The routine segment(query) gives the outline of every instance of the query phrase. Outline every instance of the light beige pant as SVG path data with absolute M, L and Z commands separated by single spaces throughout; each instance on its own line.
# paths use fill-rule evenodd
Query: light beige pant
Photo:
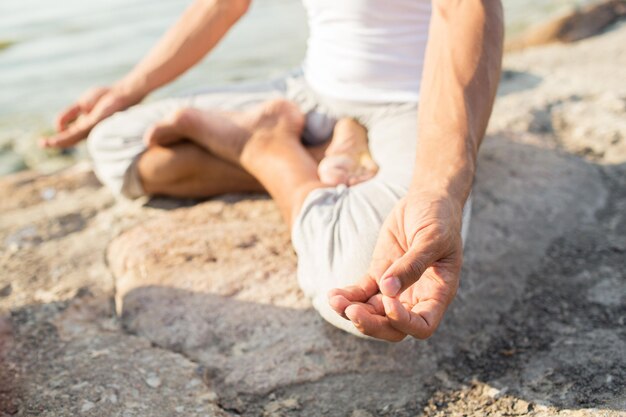
M 330 289 L 352 284 L 367 271 L 378 233 L 384 220 L 395 204 L 406 192 L 411 179 L 415 157 L 417 137 L 417 103 L 396 103 L 374 104 L 343 101 L 317 95 L 308 87 L 301 74 L 295 74 L 261 85 L 240 86 L 196 93 L 188 96 L 139 105 L 115 115 L 99 124 L 92 132 L 88 140 L 88 146 L 94 162 L 96 173 L 102 182 L 117 193 L 132 198 L 143 194 L 133 163 L 146 148 L 141 139 L 146 129 L 178 108 L 193 107 L 202 109 L 245 110 L 273 98 L 284 97 L 298 104 L 307 117 L 303 141 L 310 144 L 320 143 L 329 138 L 336 120 L 342 117 L 353 117 L 368 129 L 370 151 L 380 170 L 373 179 L 352 187 L 339 186 L 316 189 L 308 195 L 292 229 L 292 241 L 298 256 L 298 280 L 302 289 L 322 316 L 333 325 L 355 334 L 360 334 L 349 321 L 342 318 L 329 307 L 326 295 Z M 463 217 L 463 236 L 465 240 L 471 210 L 471 201 L 467 202 Z

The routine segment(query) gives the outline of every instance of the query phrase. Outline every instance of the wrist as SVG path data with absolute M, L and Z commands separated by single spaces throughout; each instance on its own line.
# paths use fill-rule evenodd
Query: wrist
M 427 129 L 423 127 L 420 131 L 420 138 L 418 142 L 415 166 L 409 191 L 434 195 L 447 199 L 452 200 L 462 207 L 467 199 L 471 191 L 475 171 L 477 147 L 470 134 L 465 134 L 454 131 L 431 128 Z
M 473 182 L 474 172 L 474 165 L 473 161 L 464 161 L 456 164 L 454 163 L 434 166 L 430 164 L 421 164 L 417 165 L 409 189 L 409 193 L 417 193 L 432 196 L 432 198 L 445 199 L 452 201 L 461 207 L 463 207 L 471 191 Z
M 138 103 L 142 101 L 149 93 L 148 89 L 143 88 L 135 83 L 126 79 L 122 79 L 114 84 L 111 88 L 112 92 L 130 106 Z

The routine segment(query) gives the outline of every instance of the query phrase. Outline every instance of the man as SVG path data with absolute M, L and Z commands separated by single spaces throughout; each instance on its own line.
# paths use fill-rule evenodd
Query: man
M 434 333 L 457 290 L 462 260 L 462 228 L 466 230 L 469 214 L 468 200 L 475 170 L 477 152 L 487 126 L 500 75 L 503 33 L 502 7 L 499 0 L 304 0 L 309 18 L 310 36 L 303 74 L 296 74 L 261 88 L 231 90 L 138 106 L 121 113 L 198 62 L 246 11 L 250 0 L 196 0 L 149 54 L 129 74 L 112 87 L 93 90 L 59 116 L 57 134 L 42 141 L 45 146 L 71 146 L 89 135 L 89 145 L 100 180 L 117 192 L 132 197 L 144 194 L 165 194 L 175 196 L 210 196 L 222 193 L 266 189 L 275 200 L 292 231 L 292 240 L 298 256 L 298 280 L 323 318 L 348 331 L 390 341 L 400 341 L 407 335 L 425 339 Z M 346 117 L 355 119 L 368 129 L 370 151 L 380 170 L 374 178 L 354 186 L 329 187 L 318 180 L 316 153 L 302 144 L 321 145 L 330 137 L 335 120 Z

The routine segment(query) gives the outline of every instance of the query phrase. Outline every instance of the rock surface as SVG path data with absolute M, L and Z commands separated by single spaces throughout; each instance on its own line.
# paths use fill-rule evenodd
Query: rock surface
M 357 339 L 330 326 L 317 316 L 296 285 L 294 253 L 273 202 L 259 196 L 228 196 L 203 202 L 154 199 L 148 202 L 117 202 L 98 184 L 86 164 L 48 176 L 27 172 L 0 179 L 0 415 L 93 416 L 303 416 L 625 416 L 626 390 L 626 92 L 622 70 L 626 67 L 626 26 L 621 25 L 602 35 L 579 43 L 531 50 L 507 56 L 500 95 L 481 155 L 474 193 L 475 203 L 460 292 L 438 333 L 429 340 L 387 344 Z
M 506 40 L 505 50 L 510 52 L 530 47 L 556 42 L 575 42 L 590 37 L 599 33 L 607 27 L 626 16 L 626 2 L 622 0 L 596 0 L 581 8 L 577 8 L 556 18 L 532 26 L 516 37 Z

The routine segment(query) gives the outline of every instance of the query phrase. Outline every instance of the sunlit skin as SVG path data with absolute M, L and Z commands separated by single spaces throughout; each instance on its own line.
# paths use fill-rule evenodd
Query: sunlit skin
M 378 172 L 378 168 L 369 151 L 368 145 L 367 130 L 356 120 L 349 118 L 345 118 L 338 121 L 334 128 L 332 139 L 324 154 L 324 158 L 320 162 L 318 168 L 318 175 L 322 183 L 332 186 L 342 184 L 351 186 L 370 179 Z
M 336 312 L 351 322 L 364 334 L 384 340 L 399 341 L 408 335 L 421 339 L 430 337 L 439 325 L 458 288 L 463 255 L 461 237 L 462 210 L 471 190 L 477 155 L 491 112 L 501 71 L 503 31 L 502 7 L 500 0 L 434 0 L 420 96 L 416 163 L 409 191 L 394 207 L 381 229 L 368 273 L 353 286 L 330 290 L 329 303 Z M 244 135 L 235 126 L 230 140 L 210 135 L 211 140 L 203 145 L 174 139 L 168 144 L 155 140 L 138 162 L 139 171 L 146 190 L 173 195 L 214 195 L 221 192 L 266 189 L 276 201 L 286 221 L 291 225 L 308 193 L 325 185 L 320 179 L 318 171 L 324 150 L 310 152 L 299 140 L 304 118 L 290 102 L 278 100 L 266 104 Z M 41 141 L 44 146 L 70 146 L 85 138 L 92 127 L 102 119 L 139 101 L 149 92 L 174 79 L 206 54 L 247 9 L 247 1 L 202 1 L 198 0 L 137 67 L 115 86 L 91 91 L 58 118 L 59 133 Z M 167 181 L 157 175 L 160 171 L 170 173 Z M 222 185 L 225 176 L 233 180 L 226 186 Z M 202 134 L 192 134 L 198 141 Z
M 332 290 L 329 294 L 329 302 L 335 311 L 351 320 L 362 333 L 384 340 L 399 341 L 408 335 L 421 339 L 430 337 L 438 327 L 458 288 L 463 255 L 461 236 L 462 209 L 471 190 L 475 170 L 477 153 L 489 120 L 501 72 L 503 33 L 503 15 L 501 1 L 473 0 L 442 1 L 434 1 L 418 114 L 418 144 L 413 180 L 408 193 L 394 208 L 381 229 L 369 271 L 355 286 Z
M 144 136 L 144 141 L 148 147 L 160 146 L 167 147 L 186 139 L 215 155 L 219 154 L 217 148 L 245 140 L 263 123 L 264 117 L 274 112 L 275 103 L 271 101 L 245 112 L 229 112 L 214 110 L 209 111 L 190 108 L 179 109 L 149 129 Z M 379 169 L 370 154 L 367 142 L 367 130 L 355 120 L 350 118 L 343 118 L 336 122 L 329 143 L 311 150 L 312 156 L 319 164 L 317 171 L 320 181 L 327 186 L 343 185 L 355 185 L 373 177 Z

